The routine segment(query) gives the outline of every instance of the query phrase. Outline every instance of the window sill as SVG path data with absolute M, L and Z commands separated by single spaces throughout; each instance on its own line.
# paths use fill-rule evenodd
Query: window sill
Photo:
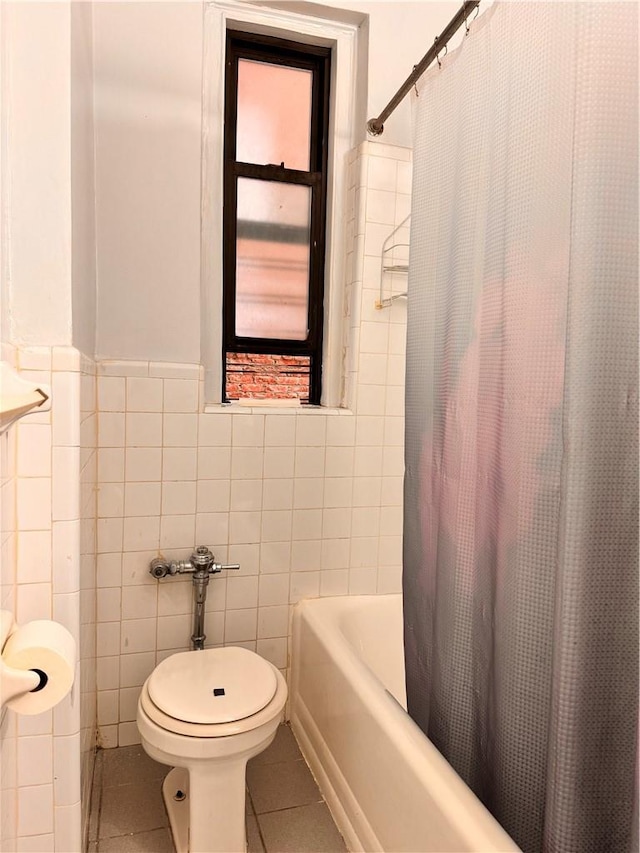
M 268 406 L 270 405 L 250 406 L 245 404 L 229 403 L 220 404 L 208 403 L 204 405 L 204 414 L 210 414 L 231 413 L 241 415 L 245 414 L 250 415 L 264 414 L 275 415 L 293 415 L 306 417 L 321 416 L 353 416 L 351 409 L 332 407 L 312 406 L 303 406 L 287 407 L 280 405 Z

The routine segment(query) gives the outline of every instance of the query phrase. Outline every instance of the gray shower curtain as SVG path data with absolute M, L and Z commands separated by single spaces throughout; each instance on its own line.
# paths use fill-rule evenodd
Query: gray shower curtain
M 604 2 L 497 3 L 475 22 L 461 48 L 424 76 L 416 103 L 408 319 L 404 580 L 405 646 L 409 713 L 526 853 L 625 853 L 638 848 L 633 810 L 638 716 L 638 412 L 637 405 L 638 275 L 638 10 L 635 3 Z

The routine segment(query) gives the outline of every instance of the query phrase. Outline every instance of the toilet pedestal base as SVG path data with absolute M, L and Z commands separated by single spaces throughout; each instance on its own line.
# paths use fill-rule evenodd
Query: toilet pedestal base
M 176 853 L 188 853 L 189 821 L 189 796 L 188 792 L 189 782 L 189 775 L 187 770 L 182 768 L 173 768 L 165 778 L 162 787 L 163 798 L 168 816 Z M 179 790 L 185 794 L 184 799 L 176 799 L 176 794 Z
M 221 774 L 219 763 L 215 769 L 203 765 L 189 771 L 182 768 L 173 768 L 164 780 L 162 788 L 165 805 L 168 815 L 176 853 L 246 853 L 245 796 L 238 797 L 237 782 L 241 784 L 240 790 L 244 792 L 246 762 L 233 761 L 227 764 L 225 773 Z M 191 831 L 190 815 L 192 811 L 199 816 L 192 824 L 195 831 Z M 177 792 L 184 794 L 184 798 L 176 797 Z

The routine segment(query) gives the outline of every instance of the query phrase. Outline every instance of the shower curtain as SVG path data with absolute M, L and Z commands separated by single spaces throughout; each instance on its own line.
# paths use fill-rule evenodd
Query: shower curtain
M 526 853 L 625 853 L 638 847 L 634 798 L 638 712 L 638 520 L 637 387 L 638 291 L 637 5 L 624 2 L 496 3 L 473 24 L 461 47 L 423 76 L 416 104 L 408 318 L 404 578 L 405 646 L 409 713 Z

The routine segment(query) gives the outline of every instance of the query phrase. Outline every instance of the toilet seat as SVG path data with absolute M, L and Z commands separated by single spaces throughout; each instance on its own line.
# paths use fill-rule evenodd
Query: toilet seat
M 154 724 L 171 733 L 196 738 L 214 738 L 229 737 L 256 729 L 273 718 L 276 704 L 279 714 L 286 699 L 286 684 L 276 667 L 248 650 L 236 647 L 173 654 L 158 666 L 143 685 L 139 700 L 140 708 Z M 225 673 L 231 677 L 235 673 L 242 677 L 224 681 L 232 689 L 222 697 L 213 696 L 213 689 L 218 686 L 209 683 L 213 671 L 221 675 Z M 196 701 L 192 709 L 188 707 L 189 698 L 177 694 L 184 684 L 198 678 L 202 681 L 195 684 Z M 209 721 L 201 722 L 180 718 L 185 716 Z M 182 669 L 182 679 L 174 673 L 176 669 Z M 222 665 L 223 657 L 229 664 L 229 670 Z M 246 714 L 246 708 L 256 708 L 255 712 Z M 154 678 L 160 672 L 160 679 Z
M 155 707 L 168 716 L 185 723 L 213 725 L 235 722 L 252 716 L 260 711 L 270 703 L 276 693 L 277 681 L 272 668 L 267 661 L 246 649 L 237 646 L 191 652 L 175 653 L 159 664 L 148 679 L 148 694 Z

